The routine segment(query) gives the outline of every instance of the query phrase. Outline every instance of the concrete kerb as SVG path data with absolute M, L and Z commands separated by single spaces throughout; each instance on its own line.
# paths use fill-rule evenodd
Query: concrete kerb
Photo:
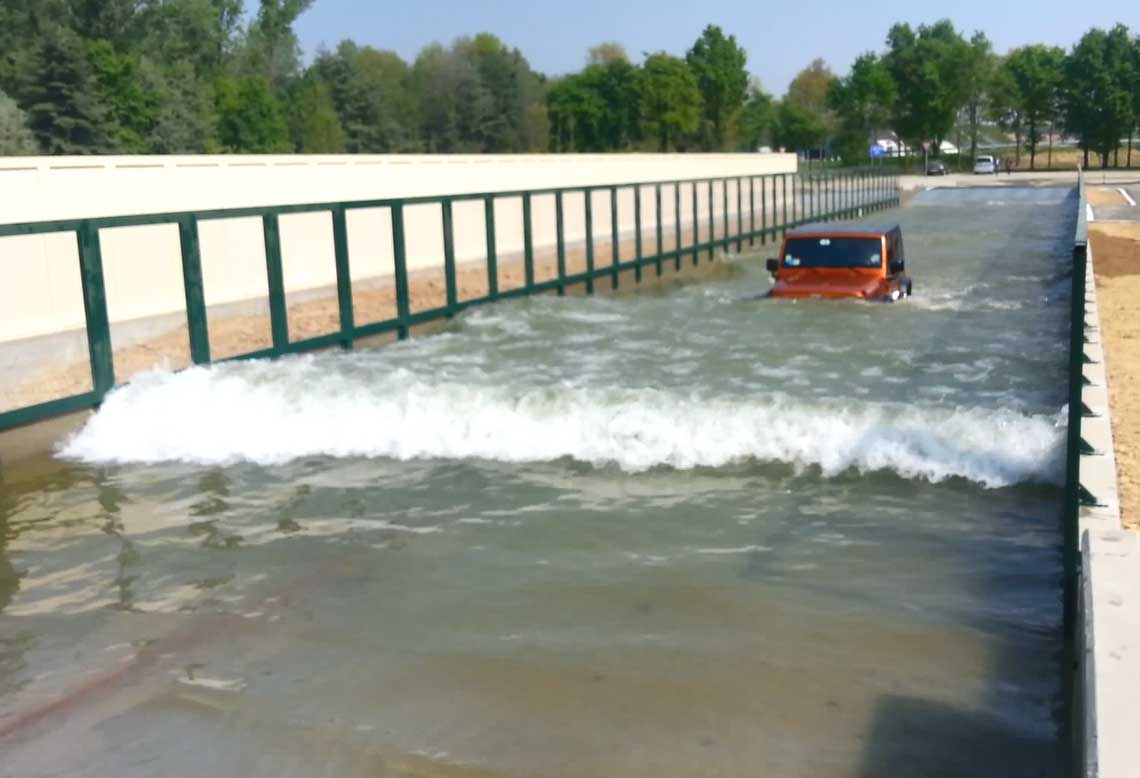
M 1081 540 L 1080 623 L 1073 707 L 1080 774 L 1088 778 L 1123 778 L 1134 775 L 1140 754 L 1135 733 L 1140 732 L 1140 534 L 1122 530 L 1105 357 L 1101 343 L 1092 248 L 1088 253 L 1085 365 L 1082 372 L 1089 383 L 1082 392 L 1082 401 L 1091 414 L 1082 421 L 1082 436 L 1096 453 L 1081 454 L 1080 483 L 1096 504 L 1082 506 L 1079 515 L 1079 533 Z

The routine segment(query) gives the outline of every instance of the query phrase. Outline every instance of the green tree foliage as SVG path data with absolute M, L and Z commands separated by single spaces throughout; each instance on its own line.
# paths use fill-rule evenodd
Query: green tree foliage
M 34 154 L 37 150 L 35 138 L 27 124 L 27 117 L 14 100 L 7 96 L 4 92 L 0 91 L 0 155 L 7 156 Z
M 871 130 L 889 125 L 907 142 L 938 144 L 955 125 L 968 131 L 973 154 L 982 118 L 991 117 L 1026 146 L 1033 168 L 1040 139 L 1059 122 L 1103 163 L 1116 163 L 1121 139 L 1127 136 L 1129 156 L 1140 110 L 1140 42 L 1124 26 L 1091 30 L 1062 58 L 1059 49 L 1027 45 L 1000 61 L 981 32 L 966 41 L 948 20 L 914 28 L 902 23 L 890 28 L 885 53 L 863 55 L 838 79 L 817 59 L 797 75 L 779 106 L 748 77 L 745 52 L 734 37 L 713 24 L 704 29 L 682 59 L 662 51 L 633 62 L 621 42 L 605 41 L 589 49 L 582 69 L 551 80 L 534 71 L 519 50 L 486 33 L 425 47 L 410 65 L 395 54 L 346 40 L 305 64 L 294 27 L 316 0 L 0 0 L 0 90 L 12 100 L 0 100 L 0 130 L 4 149 L 27 150 L 28 131 L 40 153 L 353 152 L 476 152 L 754 149 L 769 142 L 798 149 L 837 148 L 847 160 L 863 157 Z
M 1102 166 L 1108 166 L 1110 155 L 1117 149 L 1120 139 L 1135 126 L 1135 88 L 1136 66 L 1135 49 L 1124 25 L 1118 25 L 1109 32 L 1095 27 L 1085 34 L 1066 58 L 1064 66 L 1063 110 L 1066 129 L 1078 135 L 1084 154 L 1084 164 L 1088 165 L 1089 150 L 1100 154 Z
M 551 144 L 555 151 L 602 151 L 628 149 L 633 142 L 640 139 L 641 74 L 638 68 L 626 61 L 615 60 L 608 63 L 589 65 L 580 72 L 561 79 L 550 88 L 547 99 L 547 110 L 550 118 Z
M 827 96 L 828 104 L 835 113 L 838 125 L 837 146 L 840 154 L 845 160 L 854 161 L 866 158 L 873 130 L 889 125 L 893 107 L 897 98 L 897 88 L 883 60 L 874 53 L 867 53 L 858 57 L 853 64 L 850 73 L 842 79 L 834 79 L 830 82 Z
M 291 83 L 287 99 L 289 132 L 293 148 L 300 153 L 319 153 L 324 154 L 341 153 L 345 152 L 345 134 L 335 107 L 328 85 L 313 72 Z
M 771 134 L 776 115 L 775 106 L 771 95 L 764 91 L 758 80 L 754 80 L 750 85 L 746 99 L 738 118 L 738 144 L 740 149 L 746 151 L 755 151 L 761 146 L 771 141 Z
M 738 45 L 734 35 L 726 36 L 719 26 L 708 25 L 687 53 L 686 60 L 696 76 L 698 87 L 702 96 L 704 115 L 710 130 L 708 147 L 722 149 L 726 147 L 729 126 L 744 101 L 749 80 L 746 68 L 746 52 Z
M 958 111 L 966 102 L 969 95 L 968 66 L 972 53 L 970 47 L 947 19 L 929 26 L 921 24 L 916 31 L 907 24 L 895 24 L 887 35 L 888 51 L 884 58 L 885 66 L 896 84 L 897 94 L 892 118 L 895 131 L 912 145 L 930 143 L 936 150 L 952 128 Z
M 101 102 L 106 105 L 108 113 L 105 128 L 109 136 L 109 143 L 115 149 L 129 153 L 141 153 L 148 149 L 147 137 L 156 122 L 159 108 L 156 92 L 147 89 L 140 73 L 141 60 L 115 51 L 111 43 L 103 38 L 87 42 L 87 58 L 91 65 Z
M 266 77 L 276 90 L 280 90 L 300 70 L 300 46 L 292 27 L 297 18 L 313 4 L 314 0 L 261 0 L 256 17 L 245 34 L 244 56 L 249 72 Z
M 983 32 L 977 31 L 971 38 L 969 42 L 970 49 L 964 65 L 965 69 L 966 93 L 965 111 L 970 143 L 969 160 L 976 159 L 979 129 L 989 98 L 989 89 L 992 84 L 997 64 L 997 59 L 993 52 L 991 43 Z
M 289 132 L 281 103 L 274 94 L 267 78 L 255 76 L 244 76 L 237 78 L 222 78 L 216 83 L 215 91 L 218 120 L 218 139 L 224 150 L 236 152 L 265 153 L 290 151 Z
M 1030 154 L 1030 170 L 1035 167 L 1036 154 L 1042 131 L 1050 124 L 1055 109 L 1063 75 L 1064 51 L 1059 48 L 1037 44 L 1020 48 L 1010 52 L 1003 63 L 1014 88 L 1014 98 L 1026 135 L 1026 146 Z
M 819 148 L 827 138 L 828 130 L 820 115 L 785 100 L 780 103 L 776 113 L 776 120 L 773 134 L 776 144 L 787 149 L 804 150 Z
M 624 46 L 617 42 L 608 41 L 600 43 L 590 48 L 587 54 L 587 64 L 602 65 L 617 61 L 629 62 L 629 56 Z
M 108 150 L 108 111 L 100 99 L 98 87 L 85 53 L 82 39 L 68 28 L 53 24 L 44 29 L 30 59 L 33 77 L 27 79 L 21 92 L 21 102 L 28 116 L 28 123 L 40 147 L 50 154 L 86 154 Z
M 409 89 L 410 69 L 396 53 L 356 45 L 350 41 L 343 41 L 334 53 L 323 53 L 314 64 L 315 71 L 329 86 L 333 102 L 345 132 L 345 149 L 351 153 L 384 153 L 416 150 L 414 127 L 416 119 L 416 107 Z
M 678 139 L 693 132 L 698 128 L 700 119 L 701 97 L 694 74 L 684 60 L 660 51 L 646 58 L 642 69 L 641 88 L 641 113 L 644 118 L 649 135 L 657 139 L 658 150 L 662 152 L 668 151 L 675 147 Z

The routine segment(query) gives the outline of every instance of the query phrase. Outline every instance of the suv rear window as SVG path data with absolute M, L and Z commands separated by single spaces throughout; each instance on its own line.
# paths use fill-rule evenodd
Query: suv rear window
M 877 268 L 881 266 L 882 256 L 882 246 L 880 238 L 818 237 L 804 237 L 787 239 L 783 261 L 783 266 L 789 268 Z

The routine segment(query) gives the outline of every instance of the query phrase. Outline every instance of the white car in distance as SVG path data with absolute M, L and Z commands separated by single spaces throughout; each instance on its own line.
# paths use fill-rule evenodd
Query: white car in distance
M 997 170 L 996 158 L 986 155 L 976 157 L 974 167 L 974 174 L 996 174 Z

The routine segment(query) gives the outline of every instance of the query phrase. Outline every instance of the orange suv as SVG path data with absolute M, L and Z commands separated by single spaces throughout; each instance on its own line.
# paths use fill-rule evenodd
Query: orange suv
M 870 224 L 843 223 L 826 225 L 810 225 L 790 231 L 785 235 L 779 259 L 768 259 L 767 267 L 776 281 L 768 295 L 779 298 L 820 297 L 827 298 L 854 298 L 878 301 L 892 302 L 911 295 L 912 282 L 905 273 L 905 256 L 900 226 L 896 224 Z

